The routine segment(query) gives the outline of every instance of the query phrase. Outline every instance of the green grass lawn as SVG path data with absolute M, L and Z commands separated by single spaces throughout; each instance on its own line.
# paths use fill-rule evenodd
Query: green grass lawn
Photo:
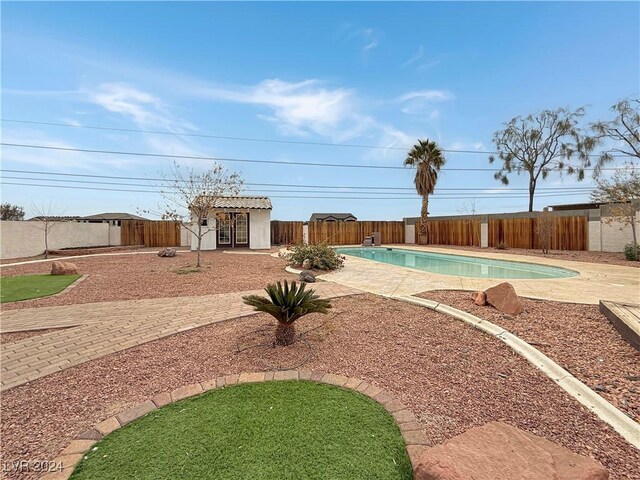
M 44 275 L 33 275 L 6 277 L 0 278 L 0 291 L 1 303 L 11 302 L 49 296 L 60 292 L 72 283 L 78 279 L 82 275 L 54 275 L 46 274 Z
M 412 479 L 411 466 L 401 434 L 392 417 L 376 402 L 361 394 L 329 385 L 305 381 L 273 381 L 264 383 L 246 384 L 216 390 L 166 406 L 110 434 L 92 448 L 75 470 L 72 479 L 154 479 L 281 480 L 330 479 L 334 480 L 377 479 Z

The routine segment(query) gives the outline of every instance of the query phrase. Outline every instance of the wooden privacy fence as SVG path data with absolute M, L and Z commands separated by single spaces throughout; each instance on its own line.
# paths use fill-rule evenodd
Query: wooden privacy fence
M 541 248 L 538 232 L 539 217 L 535 218 L 521 218 L 489 219 L 488 226 L 489 234 L 488 245 L 493 248 L 501 242 L 512 248 L 536 249 Z M 551 237 L 550 250 L 588 250 L 588 229 L 587 218 L 583 216 L 554 216 Z
M 355 221 L 353 222 L 309 222 L 308 227 L 309 243 L 313 244 L 322 242 L 334 245 L 348 245 L 361 244 L 366 236 L 370 236 L 374 232 L 380 232 L 381 236 L 381 241 L 383 244 L 404 243 L 405 238 L 405 229 L 404 222 L 400 221 Z
M 156 221 L 146 220 L 142 221 L 134 220 L 127 220 L 121 222 L 121 245 L 143 245 L 149 247 L 159 247 L 180 246 L 180 223 L 171 221 Z
M 426 237 L 420 242 L 419 233 L 420 225 L 419 221 L 415 226 L 416 230 L 416 236 L 415 243 L 423 243 L 435 245 L 477 246 L 480 246 L 481 234 L 481 225 L 479 220 L 441 220 L 427 221 L 426 230 Z
M 303 221 L 271 221 L 271 244 L 276 245 L 297 244 L 303 242 Z

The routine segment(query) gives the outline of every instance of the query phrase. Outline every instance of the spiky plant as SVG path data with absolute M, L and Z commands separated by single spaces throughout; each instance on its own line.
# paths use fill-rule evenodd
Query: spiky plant
M 277 345 L 291 345 L 295 340 L 295 321 L 308 313 L 321 313 L 326 314 L 331 307 L 330 302 L 317 296 L 314 290 L 305 291 L 306 283 L 302 282 L 299 287 L 294 280 L 291 285 L 285 280 L 284 285 L 279 281 L 275 284 L 269 284 L 265 289 L 269 298 L 256 295 L 243 296 L 244 303 L 254 307 L 256 311 L 268 313 L 278 321 L 274 338 Z

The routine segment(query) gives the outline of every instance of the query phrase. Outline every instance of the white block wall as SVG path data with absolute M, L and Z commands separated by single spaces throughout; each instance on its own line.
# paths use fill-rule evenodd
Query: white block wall
M 615 221 L 611 223 L 607 223 L 604 216 L 601 222 L 601 249 L 605 252 L 622 252 L 626 244 L 632 243 L 633 239 L 631 226 Z M 640 212 L 636 212 L 636 234 L 640 237 Z M 640 242 L 640 238 L 637 240 Z
M 105 223 L 53 222 L 54 226 L 50 229 L 48 236 L 50 250 L 69 248 L 120 245 L 120 228 Z M 28 221 L 0 221 L 0 258 L 6 259 L 35 256 L 44 253 L 45 248 L 44 241 L 44 233 L 42 229 L 44 222 Z
M 405 244 L 414 244 L 415 242 L 415 227 L 417 226 L 413 225 L 405 224 Z

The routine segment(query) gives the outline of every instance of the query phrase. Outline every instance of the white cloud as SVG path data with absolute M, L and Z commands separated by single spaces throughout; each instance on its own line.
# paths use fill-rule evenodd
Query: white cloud
M 123 83 L 103 83 L 92 89 L 84 89 L 85 97 L 91 102 L 98 105 L 110 112 L 118 113 L 128 118 L 142 128 L 163 128 L 176 133 L 185 129 L 194 129 L 192 125 L 185 121 L 172 116 L 165 105 L 156 97 L 149 93 L 142 91 L 131 85 Z
M 336 38 L 345 42 L 351 42 L 360 45 L 362 53 L 365 54 L 379 46 L 381 34 L 372 28 L 362 28 L 356 27 L 349 23 L 346 23 L 341 26 L 336 34 Z
M 271 111 L 268 115 L 260 114 L 259 117 L 275 124 L 282 133 L 304 136 L 313 133 L 329 137 L 344 136 L 345 131 L 355 131 L 350 136 L 355 136 L 360 129 L 359 124 L 369 122 L 366 116 L 358 116 L 354 91 L 342 88 L 326 88 L 320 81 L 312 79 L 293 83 L 275 79 L 267 79 L 252 87 L 216 88 L 202 88 L 199 93 L 203 96 L 211 99 L 250 104 L 266 107 Z
M 418 91 L 411 91 L 404 94 L 397 98 L 395 101 L 402 104 L 401 112 L 410 115 L 426 115 L 431 119 L 438 118 L 440 112 L 433 107 L 433 103 L 452 100 L 456 97 L 452 93 L 446 90 L 422 90 Z
M 420 45 L 416 53 L 405 62 L 403 63 L 403 67 L 409 66 L 410 65 L 418 61 L 423 58 L 424 54 L 424 46 Z
M 84 153 L 65 150 L 48 150 L 2 146 L 2 158 L 5 165 L 9 162 L 21 163 L 53 168 L 60 168 L 96 170 L 98 166 L 106 166 L 120 168 L 139 163 L 139 159 L 124 157 Z M 49 135 L 37 130 L 27 129 L 7 130 L 3 131 L 3 143 L 46 145 L 58 148 L 71 149 L 82 148 L 82 147 Z

